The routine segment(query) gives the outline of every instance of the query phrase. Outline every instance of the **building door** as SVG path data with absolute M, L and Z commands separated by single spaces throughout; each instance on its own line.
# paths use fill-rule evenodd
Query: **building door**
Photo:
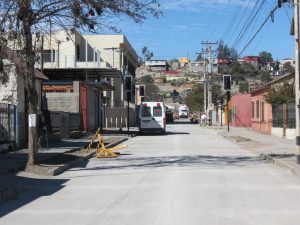
M 99 92 L 96 91 L 95 94 L 95 123 L 96 129 L 100 127 L 100 108 L 99 99 L 100 101 L 99 96 Z
M 80 85 L 80 106 L 81 120 L 81 124 L 82 130 L 87 132 L 88 130 L 87 111 L 87 105 L 88 89 L 86 85 Z

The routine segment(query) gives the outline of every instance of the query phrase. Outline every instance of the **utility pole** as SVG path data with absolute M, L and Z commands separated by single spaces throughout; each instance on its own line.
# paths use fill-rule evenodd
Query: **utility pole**
M 299 69 L 300 69 L 299 64 L 299 0 L 294 0 L 294 26 L 295 46 L 295 93 L 296 101 L 295 99 L 296 113 L 296 158 L 297 164 L 300 164 L 300 115 L 299 111 L 300 103 L 300 89 L 299 91 L 300 86 L 299 84 L 300 80 Z
M 204 69 L 203 74 L 204 78 L 203 85 L 204 89 L 203 92 L 204 90 L 203 101 L 203 112 L 206 113 L 206 104 L 207 96 L 206 98 L 207 89 L 206 72 L 206 59 L 204 56 Z M 199 53 L 195 53 L 199 55 L 200 55 L 208 53 L 202 49 L 203 50 Z M 200 76 L 199 77 L 200 79 Z
M 208 75 L 206 77 L 206 68 L 204 73 L 205 75 L 205 89 L 204 87 L 205 95 L 205 101 L 206 99 L 206 89 L 208 89 L 207 92 L 207 105 L 210 106 L 211 106 L 212 102 L 212 92 L 211 81 L 211 77 L 213 73 L 212 66 L 213 68 L 212 58 L 212 54 L 216 52 L 215 50 L 212 50 L 212 46 L 218 44 L 218 42 L 202 41 L 201 44 L 207 47 L 206 48 L 205 52 L 208 54 L 209 66 L 210 66 Z M 207 113 L 207 108 L 205 103 L 205 113 Z M 210 121 L 211 121 L 210 111 L 209 113 L 209 117 Z

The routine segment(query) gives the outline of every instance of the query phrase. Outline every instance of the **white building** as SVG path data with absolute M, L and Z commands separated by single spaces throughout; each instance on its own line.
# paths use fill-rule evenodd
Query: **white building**
M 51 81 L 79 81 L 89 83 L 93 82 L 93 88 L 98 87 L 98 91 L 96 91 L 96 96 L 92 99 L 100 99 L 100 106 L 103 110 L 102 98 L 106 100 L 105 104 L 107 108 L 115 108 L 115 110 L 121 112 L 120 108 L 124 108 L 127 104 L 124 103 L 127 101 L 127 92 L 124 87 L 124 76 L 132 76 L 132 83 L 134 83 L 135 71 L 138 65 L 138 56 L 124 35 L 100 35 L 96 34 L 90 35 L 83 35 L 76 31 L 72 33 L 64 31 L 54 32 L 51 36 L 45 36 L 43 50 L 43 62 L 36 65 L 45 72 Z M 125 119 L 122 119 L 123 123 L 117 122 L 119 118 L 100 118 L 101 125 L 110 127 L 116 125 L 124 127 Z M 134 86 L 133 84 L 130 91 L 131 99 L 131 110 L 135 109 L 134 102 Z M 101 81 L 107 80 L 114 89 L 104 90 Z M 113 113 L 114 117 L 118 117 L 118 113 Z M 101 109 L 101 115 L 106 115 Z

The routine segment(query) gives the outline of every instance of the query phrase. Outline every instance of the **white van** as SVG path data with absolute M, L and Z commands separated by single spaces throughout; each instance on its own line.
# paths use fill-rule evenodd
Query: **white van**
M 140 106 L 139 115 L 139 131 L 142 132 L 152 131 L 153 132 L 160 132 L 164 134 L 166 130 L 166 121 L 165 108 L 162 102 L 142 102 Z
M 181 105 L 178 110 L 179 116 L 179 118 L 188 118 L 188 107 L 185 105 Z

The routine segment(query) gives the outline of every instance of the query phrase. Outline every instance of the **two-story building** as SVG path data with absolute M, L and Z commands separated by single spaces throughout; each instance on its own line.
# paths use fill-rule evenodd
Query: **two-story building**
M 63 110 L 69 112 L 71 108 L 77 112 L 81 113 L 82 122 L 81 122 L 83 130 L 88 131 L 94 130 L 98 127 L 121 127 L 127 125 L 127 111 L 124 103 L 127 99 L 126 91 L 124 89 L 124 76 L 131 76 L 134 84 L 135 69 L 138 64 L 138 57 L 130 44 L 124 35 L 83 35 L 76 31 L 74 32 L 60 31 L 44 37 L 43 53 L 41 57 L 41 62 L 38 66 L 49 78 L 52 83 L 45 83 L 46 94 L 51 111 Z M 59 93 L 59 90 L 70 90 L 78 94 L 75 101 L 68 102 L 69 97 L 65 97 L 67 91 Z M 134 96 L 131 99 L 131 114 L 134 114 Z M 71 103 L 76 105 L 76 110 L 70 106 Z M 134 95 L 134 86 L 132 86 L 131 95 Z M 58 101 L 58 96 L 61 96 L 60 101 Z M 63 86 L 57 89 L 57 85 Z M 71 84 L 74 87 L 68 89 Z M 49 101 L 54 101 L 53 105 Z M 51 87 L 55 87 L 52 91 Z

